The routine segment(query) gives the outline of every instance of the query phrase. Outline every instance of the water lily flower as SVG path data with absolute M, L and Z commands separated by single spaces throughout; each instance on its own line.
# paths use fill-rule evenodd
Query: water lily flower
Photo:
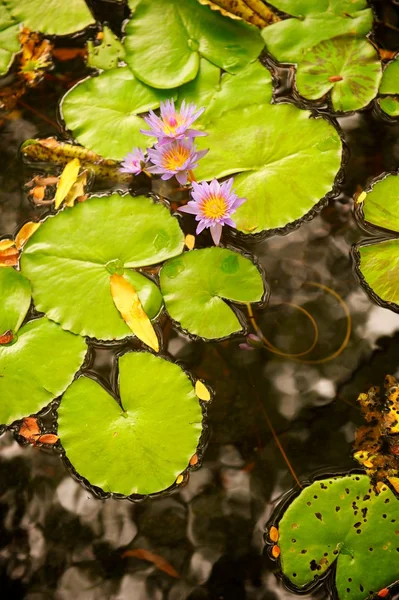
M 120 172 L 125 173 L 130 173 L 136 176 L 140 174 L 144 169 L 146 165 L 146 159 L 143 150 L 135 148 L 125 156 L 121 164 Z
M 167 144 L 175 140 L 181 140 L 187 137 L 190 139 L 195 137 L 208 135 L 205 133 L 197 130 L 189 129 L 193 123 L 204 111 L 205 107 L 198 109 L 194 103 L 187 103 L 183 100 L 179 111 L 176 110 L 173 100 L 166 100 L 165 103 L 161 102 L 160 107 L 161 117 L 159 117 L 150 109 L 149 115 L 143 118 L 150 127 L 150 130 L 141 130 L 142 134 L 158 137 L 158 145 L 162 145 Z
M 198 160 L 206 154 L 208 150 L 197 151 L 195 144 L 190 140 L 180 140 L 164 145 L 158 145 L 153 149 L 148 149 L 148 155 L 153 165 L 146 169 L 148 173 L 162 174 L 162 179 L 167 180 L 175 175 L 177 180 L 181 185 L 185 185 L 189 177 L 189 172 L 198 167 Z
M 199 183 L 193 182 L 192 200 L 188 202 L 186 206 L 179 207 L 178 211 L 194 214 L 198 225 L 196 230 L 196 234 L 200 233 L 206 228 L 210 228 L 211 234 L 215 245 L 219 245 L 223 226 L 226 225 L 235 228 L 236 226 L 235 222 L 231 219 L 231 215 L 235 213 L 238 207 L 242 205 L 246 200 L 246 198 L 239 198 L 232 190 L 234 179 L 232 178 L 220 184 L 215 178 L 210 183 L 204 182 Z

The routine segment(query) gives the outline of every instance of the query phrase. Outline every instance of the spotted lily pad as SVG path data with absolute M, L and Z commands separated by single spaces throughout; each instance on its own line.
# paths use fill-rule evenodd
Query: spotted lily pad
M 45 34 L 52 35 L 68 35 L 82 30 L 95 22 L 85 0 L 68 0 L 68 2 L 61 0 L 2 0 L 15 20 L 21 23 L 29 29 L 33 31 L 39 31 Z
M 248 199 L 233 216 L 239 230 L 247 234 L 283 228 L 305 216 L 332 189 L 341 164 L 342 146 L 339 135 L 331 123 L 322 118 L 312 118 L 310 112 L 301 110 L 291 104 L 270 104 L 272 93 L 271 73 L 257 61 L 236 75 L 225 74 L 216 86 L 209 72 L 200 72 L 198 82 L 190 87 L 190 96 L 195 101 L 194 86 L 199 98 L 207 99 L 206 110 L 195 126 L 208 132 L 208 137 L 198 138 L 198 146 L 202 148 L 209 147 L 210 151 L 200 162 L 195 174 L 199 180 L 224 177 L 231 174 L 235 175 L 235 189 L 238 195 Z M 184 99 L 185 87 L 178 96 Z
M 279 541 L 282 572 L 299 591 L 312 584 L 317 584 L 319 577 L 336 565 L 335 583 L 339 600 L 363 600 L 394 582 L 398 574 L 399 538 L 399 501 L 386 485 L 378 496 L 372 489 L 369 478 L 364 475 L 341 476 L 315 482 L 304 489 L 286 509 L 279 523 Z
M 88 53 L 87 62 L 88 66 L 103 70 L 107 70 L 118 67 L 119 61 L 123 60 L 125 56 L 124 48 L 122 44 L 109 27 L 105 26 L 103 29 L 101 43 L 95 44 L 90 40 L 87 45 Z
M 126 36 L 124 43 L 126 52 L 126 61 L 137 78 L 155 88 L 170 88 L 179 86 L 195 78 L 198 72 L 200 57 L 204 57 L 216 65 L 231 73 L 236 73 L 258 57 L 264 45 L 259 31 L 256 27 L 241 21 L 235 21 L 224 17 L 218 12 L 213 11 L 207 6 L 202 6 L 195 0 L 167 0 L 129 0 L 133 15 L 125 30 Z
M 83 145 L 104 157 L 120 160 L 134 147 L 145 148 L 156 140 L 142 135 L 139 131 L 145 124 L 139 114 L 159 107 L 161 100 L 175 96 L 172 92 L 164 92 L 150 88 L 137 80 L 128 68 L 115 68 L 104 72 L 97 77 L 91 77 L 79 83 L 66 94 L 61 103 L 60 109 L 67 128 L 71 130 L 75 138 Z
M 60 326 L 44 318 L 40 318 L 23 325 L 11 344 L 0 346 L 0 423 L 9 424 L 16 420 L 37 412 L 55 398 L 62 394 L 73 378 L 83 361 L 87 348 L 83 339 L 68 332 L 62 330 Z
M 11 65 L 15 54 L 19 51 L 20 47 L 18 37 L 19 27 L 18 23 L 14 20 L 4 4 L 0 2 L 0 76 L 6 73 Z
M 384 302 L 390 308 L 399 312 L 399 179 L 399 175 L 389 175 L 373 184 L 360 208 L 361 216 L 367 224 L 385 230 L 385 233 L 381 233 L 381 229 L 375 231 L 377 240 L 367 240 L 355 247 L 356 269 L 367 291 L 375 300 Z
M 29 281 L 19 272 L 12 268 L 0 268 L 0 337 L 7 332 L 14 334 L 18 331 L 29 309 L 31 301 L 31 291 Z
M 321 42 L 306 53 L 297 67 L 296 82 L 298 92 L 307 99 L 318 99 L 331 91 L 331 99 L 334 110 L 339 111 L 353 111 L 363 108 L 369 104 L 377 94 L 382 73 L 381 64 L 378 54 L 374 47 L 369 41 L 349 36 L 341 36 Z
M 396 56 L 395 60 L 391 61 L 384 70 L 379 91 L 379 94 L 383 96 L 379 100 L 379 104 L 382 110 L 391 117 L 395 117 L 399 116 L 399 58 Z
M 371 30 L 373 19 L 372 10 L 368 7 L 367 0 L 311 0 L 273 0 L 272 5 L 287 13 L 292 17 L 266 27 L 262 32 L 268 50 L 279 62 L 300 63 L 308 51 L 319 43 L 338 36 L 348 35 L 363 37 Z
M 257 267 L 248 259 L 237 252 L 217 247 L 190 251 L 165 263 L 160 272 L 160 283 L 167 311 L 173 320 L 190 333 L 208 339 L 216 339 L 225 337 L 242 330 L 242 326 L 236 314 L 225 300 L 242 304 L 261 301 L 264 295 L 264 287 L 262 277 Z
M 136 352 L 126 354 L 119 359 L 119 389 L 111 393 L 92 379 L 82 376 L 72 384 L 63 398 L 58 411 L 58 433 L 67 457 L 77 472 L 91 484 L 106 491 L 125 495 L 157 493 L 173 485 L 179 474 L 187 468 L 190 458 L 195 454 L 202 430 L 202 411 L 191 380 L 179 366 L 149 353 Z
M 153 320 L 158 314 L 162 305 L 162 298 L 158 288 L 152 280 L 135 269 L 161 262 L 182 252 L 184 244 L 184 237 L 177 221 L 166 207 L 142 196 L 135 197 L 114 195 L 107 197 L 94 197 L 45 220 L 25 246 L 21 259 L 22 272 L 30 279 L 36 308 L 66 329 L 75 333 L 106 340 L 119 339 L 132 334 L 116 308 L 111 294 L 110 279 L 113 274 L 122 275 L 135 289 L 145 312 Z

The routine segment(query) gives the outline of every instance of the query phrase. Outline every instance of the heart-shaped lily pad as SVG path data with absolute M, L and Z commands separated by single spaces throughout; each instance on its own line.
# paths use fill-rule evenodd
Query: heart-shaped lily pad
M 79 334 L 106 340 L 119 339 L 132 334 L 116 308 L 111 294 L 110 279 L 113 274 L 122 275 L 134 288 L 147 315 L 152 319 L 157 316 L 162 305 L 162 298 L 158 288 L 152 280 L 134 269 L 159 263 L 182 252 L 184 244 L 184 237 L 176 218 L 172 217 L 167 208 L 143 196 L 136 197 L 115 195 L 107 197 L 94 197 L 45 220 L 25 246 L 21 259 L 21 270 L 31 281 L 33 298 L 37 309 L 46 313 L 49 318 L 61 324 L 63 328 Z
M 247 202 L 240 206 L 234 216 L 238 229 L 247 234 L 282 228 L 300 219 L 311 210 L 332 188 L 341 163 L 342 144 L 339 135 L 331 123 L 322 118 L 311 118 L 310 112 L 301 110 L 290 104 L 277 103 L 271 106 L 272 86 L 270 73 L 258 61 L 236 75 L 225 74 L 210 95 L 209 89 L 213 82 L 208 73 L 200 73 L 196 88 L 199 98 L 209 98 L 206 110 L 195 126 L 208 132 L 208 138 L 198 138 L 198 146 L 202 148 L 209 147 L 210 151 L 200 162 L 195 174 L 199 180 L 225 177 L 231 174 L 235 175 L 235 190 L 239 196 L 247 198 Z M 191 99 L 195 99 L 192 85 L 190 91 Z M 184 87 L 178 97 L 184 99 Z
M 318 99 L 331 91 L 331 101 L 335 111 L 353 111 L 363 108 L 369 104 L 377 94 L 382 73 L 381 64 L 378 54 L 374 47 L 369 41 L 349 36 L 340 36 L 320 43 L 306 53 L 297 68 L 296 81 L 298 92 L 307 99 Z
M 173 97 L 173 92 L 168 93 L 152 89 L 138 81 L 128 68 L 116 68 L 105 72 L 97 77 L 91 77 L 79 83 L 66 94 L 61 103 L 60 109 L 67 128 L 71 130 L 75 138 L 83 145 L 106 158 L 120 160 L 134 147 L 144 148 L 152 144 L 148 137 L 141 135 L 140 130 L 146 124 L 138 114 L 157 108 L 162 100 Z
M 272 54 L 281 62 L 300 63 L 308 51 L 319 43 L 337 36 L 348 35 L 361 37 L 366 35 L 372 27 L 373 17 L 372 10 L 368 7 L 367 0 L 331 0 L 275 0 L 271 3 L 277 8 L 287 13 L 293 17 L 271 25 L 263 29 L 262 34 L 268 50 Z
M 384 229 L 386 233 L 381 236 L 381 230 L 376 231 L 377 241 L 368 240 L 355 247 L 355 254 L 356 268 L 362 282 L 373 299 L 385 302 L 388 307 L 399 312 L 399 179 L 399 175 L 388 175 L 384 179 L 375 181 L 360 207 L 361 217 L 369 225 Z
M 190 379 L 179 366 L 149 353 L 135 352 L 126 354 L 119 359 L 119 390 L 120 404 L 111 394 L 95 381 L 86 377 L 81 377 L 72 384 L 62 399 L 58 412 L 58 433 L 67 457 L 77 472 L 91 484 L 106 491 L 126 495 L 156 493 L 170 487 L 182 471 L 187 468 L 190 458 L 195 454 L 202 430 L 202 411 Z
M 125 30 L 126 36 L 124 43 L 126 52 L 126 61 L 138 79 L 155 88 L 170 88 L 179 86 L 195 78 L 198 72 L 200 57 L 204 57 L 216 65 L 231 73 L 236 73 L 258 57 L 264 45 L 258 29 L 242 21 L 235 21 L 224 17 L 218 12 L 213 11 L 207 6 L 202 6 L 195 0 L 167 0 L 129 0 L 133 15 Z
M 4 346 L 0 346 L 0 423 L 9 424 L 16 420 L 37 412 L 55 398 L 62 394 L 83 362 L 87 347 L 83 339 L 63 330 L 55 323 L 48 321 L 45 317 L 28 323 L 21 328 L 11 344 Z
M 19 26 L 12 17 L 4 4 L 0 2 L 0 75 L 6 74 L 13 60 L 14 56 L 19 50 L 20 46 L 18 38 Z
M 190 251 L 165 263 L 160 272 L 160 282 L 166 308 L 171 318 L 190 333 L 208 339 L 216 339 L 225 337 L 242 330 L 242 326 L 234 311 L 226 304 L 225 300 L 240 303 L 260 302 L 264 295 L 264 286 L 261 274 L 252 262 L 237 252 L 217 247 Z
M 63 0 L 47 0 L 43 2 L 42 0 L 2 0 L 10 12 L 13 18 L 21 23 L 29 29 L 33 31 L 39 31 L 45 34 L 52 35 L 68 35 L 82 30 L 95 22 L 87 5 L 84 0 L 69 0 L 66 2 Z
M 21 273 L 12 268 L 0 268 L 0 337 L 7 332 L 16 333 L 20 327 L 29 309 L 31 301 L 31 290 L 29 282 Z
M 304 489 L 287 508 L 279 523 L 279 541 L 282 572 L 300 592 L 306 585 L 317 584 L 319 577 L 336 563 L 335 583 L 340 600 L 363 600 L 394 582 L 398 577 L 399 543 L 399 501 L 386 485 L 378 495 L 372 489 L 369 478 L 364 475 L 341 476 L 315 482 Z
M 395 117 L 399 116 L 399 58 L 397 57 L 388 64 L 383 73 L 379 92 L 383 97 L 379 99 L 379 104 L 382 110 L 391 117 Z

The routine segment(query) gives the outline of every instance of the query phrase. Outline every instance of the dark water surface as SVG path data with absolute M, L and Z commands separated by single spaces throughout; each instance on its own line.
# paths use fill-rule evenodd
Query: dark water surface
M 0 599 L 53 600 L 183 600 L 187 599 L 238 600 L 294 599 L 276 576 L 276 565 L 263 550 L 265 526 L 280 499 L 296 485 L 269 429 L 269 417 L 299 479 L 308 480 L 318 473 L 336 473 L 357 467 L 350 454 L 355 428 L 362 422 L 355 397 L 371 385 L 380 384 L 387 373 L 399 376 L 399 315 L 374 305 L 359 286 L 353 273 L 350 246 L 364 237 L 352 214 L 352 195 L 376 175 L 399 167 L 399 124 L 385 121 L 372 109 L 337 119 L 350 152 L 342 192 L 312 221 L 286 236 L 278 236 L 255 243 L 229 241 L 253 253 L 263 266 L 271 289 L 270 304 L 255 315 L 266 336 L 285 353 L 299 353 L 311 345 L 314 333 L 304 313 L 286 303 L 298 304 L 317 320 L 320 342 L 306 358 L 311 364 L 281 357 L 264 349 L 251 351 L 239 349 L 244 337 L 221 343 L 194 342 L 169 327 L 165 351 L 193 374 L 206 380 L 215 390 L 215 399 L 209 408 L 210 438 L 201 469 L 191 474 L 188 484 L 169 496 L 135 503 L 113 499 L 99 500 L 73 479 L 55 451 L 20 446 L 10 431 L 0 436 Z M 23 166 L 17 151 L 26 138 L 59 133 L 55 127 L 20 105 L 10 118 L 0 115 L 0 237 L 12 234 L 25 222 L 41 213 L 28 202 L 23 183 L 40 170 Z M 64 91 L 62 83 L 49 80 L 22 100 L 54 121 L 57 101 Z M 380 20 L 389 19 L 389 28 L 382 23 L 375 29 L 386 48 L 399 49 L 398 32 L 399 13 L 394 1 L 375 4 Z M 123 556 L 126 548 L 146 549 L 168 561 L 181 577 L 166 574 L 147 561 Z M 352 317 L 351 337 L 344 351 L 334 360 L 317 363 L 337 350 L 344 339 L 347 323 L 343 309 L 335 297 L 310 282 L 320 283 L 335 291 L 346 302 Z M 112 378 L 115 350 L 95 348 L 95 369 L 104 379 Z M 315 598 L 329 598 L 329 591 L 324 587 L 311 594 Z M 81 63 L 75 62 L 76 79 L 85 74 Z M 282 85 L 279 96 L 287 94 Z

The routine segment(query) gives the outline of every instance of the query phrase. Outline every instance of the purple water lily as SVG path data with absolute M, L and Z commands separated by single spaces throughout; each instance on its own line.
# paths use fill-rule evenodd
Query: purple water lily
M 141 130 L 142 134 L 158 137 L 158 145 L 162 145 L 167 144 L 175 140 L 181 140 L 187 137 L 190 139 L 195 137 L 208 135 L 206 133 L 189 128 L 193 123 L 203 112 L 205 108 L 197 109 L 194 103 L 186 103 L 184 99 L 181 105 L 180 112 L 176 110 L 173 100 L 166 100 L 165 103 L 161 102 L 160 107 L 161 117 L 159 117 L 150 109 L 149 115 L 143 118 L 150 127 L 150 130 Z
M 239 198 L 232 190 L 234 179 L 231 178 L 221 184 L 215 178 L 210 183 L 204 182 L 199 183 L 193 182 L 192 200 L 188 202 L 186 206 L 180 207 L 179 211 L 195 215 L 196 221 L 199 221 L 196 231 L 197 234 L 201 233 L 205 228 L 210 228 L 211 234 L 215 245 L 219 245 L 223 226 L 226 225 L 235 228 L 236 226 L 235 222 L 231 219 L 231 215 L 236 212 L 237 208 L 243 204 L 246 200 L 245 198 Z
M 130 173 L 136 176 L 140 174 L 144 170 L 146 163 L 146 159 L 143 150 L 135 148 L 125 156 L 121 164 L 120 172 L 125 173 Z
M 167 180 L 175 175 L 177 180 L 181 185 L 185 185 L 188 180 L 190 172 L 198 166 L 198 160 L 206 154 L 208 150 L 197 151 L 196 147 L 191 140 L 179 140 L 165 145 L 158 145 L 153 149 L 148 150 L 149 157 L 154 166 L 151 166 L 145 170 L 150 173 L 162 174 L 162 180 Z

